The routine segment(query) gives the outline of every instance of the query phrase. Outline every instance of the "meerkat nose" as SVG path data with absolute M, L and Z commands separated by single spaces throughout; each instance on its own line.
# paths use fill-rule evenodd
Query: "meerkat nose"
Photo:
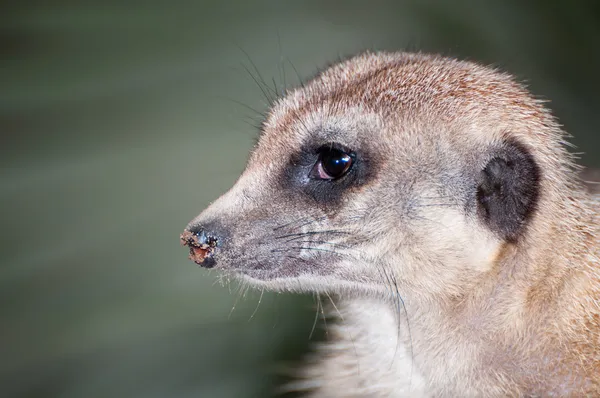
M 189 247 L 189 259 L 193 261 L 197 264 L 205 268 L 212 268 L 217 264 L 213 256 L 221 240 L 214 234 L 199 225 L 187 227 L 180 236 L 181 244 Z

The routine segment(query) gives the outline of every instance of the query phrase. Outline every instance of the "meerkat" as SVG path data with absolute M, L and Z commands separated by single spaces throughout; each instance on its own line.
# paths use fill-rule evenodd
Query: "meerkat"
M 312 292 L 332 297 L 331 315 L 340 319 L 329 331 L 329 341 L 315 351 L 297 385 L 316 397 L 485 397 L 600 396 L 600 313 L 599 196 L 585 188 L 573 158 L 565 148 L 566 136 L 549 111 L 510 75 L 470 62 L 419 53 L 365 53 L 328 68 L 302 87 L 289 92 L 272 106 L 263 124 L 261 136 L 237 184 L 189 223 L 180 239 L 190 249 L 190 258 L 200 265 L 236 275 L 253 286 L 279 291 Z

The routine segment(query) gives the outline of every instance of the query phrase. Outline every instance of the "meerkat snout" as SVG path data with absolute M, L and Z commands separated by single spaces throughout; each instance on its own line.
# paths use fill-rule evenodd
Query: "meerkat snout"
M 260 138 L 241 177 L 232 188 L 191 222 L 181 237 L 195 263 L 235 275 L 256 286 L 274 290 L 327 293 L 341 321 L 336 330 L 335 343 L 322 349 L 322 359 L 302 374 L 319 397 L 488 396 L 600 396 L 600 281 L 598 197 L 585 190 L 578 178 L 572 156 L 564 148 L 565 135 L 548 111 L 509 75 L 476 64 L 432 55 L 401 53 L 362 54 L 328 69 L 275 103 L 265 120 Z

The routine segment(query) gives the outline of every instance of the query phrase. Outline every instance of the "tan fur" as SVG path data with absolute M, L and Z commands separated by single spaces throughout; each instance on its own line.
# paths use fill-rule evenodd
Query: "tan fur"
M 298 149 L 314 129 L 369 137 L 376 151 L 390 154 L 379 165 L 374 181 L 354 191 L 332 217 L 327 210 L 315 209 L 316 215 L 325 215 L 321 228 L 341 227 L 353 235 L 354 261 L 341 256 L 328 261 L 328 273 L 266 278 L 251 273 L 246 279 L 255 285 L 280 290 L 316 291 L 336 294 L 332 315 L 340 319 L 330 332 L 333 340 L 324 346 L 304 375 L 304 385 L 320 397 L 485 396 L 600 396 L 600 320 L 599 197 L 587 191 L 579 179 L 572 158 L 564 148 L 565 137 L 558 124 L 540 102 L 509 76 L 479 65 L 431 55 L 399 53 L 367 53 L 338 64 L 276 103 L 264 123 L 264 131 L 245 172 L 233 189 L 190 224 L 218 218 L 254 221 L 305 213 L 279 198 L 271 180 L 280 178 L 281 157 Z M 442 181 L 453 181 L 455 168 L 486 165 L 480 149 L 511 137 L 526 145 L 541 169 L 539 204 L 522 237 L 515 242 L 503 242 L 475 219 L 463 216 L 460 205 L 418 207 L 418 219 L 397 215 L 404 199 L 433 197 L 447 191 Z M 254 251 L 251 236 L 261 235 L 259 230 L 232 238 L 233 243 Z M 220 268 L 240 270 L 235 259 L 224 254 Z M 261 212 L 267 202 L 273 205 L 268 215 Z M 315 256 L 301 251 L 298 256 L 311 260 Z M 401 201 L 397 192 L 407 192 Z

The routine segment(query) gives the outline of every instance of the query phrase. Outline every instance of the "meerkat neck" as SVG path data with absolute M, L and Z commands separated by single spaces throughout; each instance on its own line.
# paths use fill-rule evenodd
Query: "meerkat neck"
M 516 256 L 511 267 L 504 267 L 511 271 L 512 275 L 504 275 L 504 285 L 511 283 L 516 284 L 521 291 L 527 292 L 526 303 L 532 310 L 538 313 L 543 313 L 549 311 L 560 311 L 564 306 L 558 305 L 565 301 L 564 291 L 573 287 L 571 283 L 580 283 L 587 279 L 591 269 L 587 266 L 589 259 L 597 255 L 598 240 L 597 236 L 598 224 L 598 203 L 584 198 L 567 198 L 563 209 L 564 216 L 542 217 L 546 224 L 536 230 L 535 243 L 526 241 L 523 246 L 528 248 Z M 569 300 L 576 301 L 585 297 L 573 297 Z M 557 308 L 552 308 L 553 303 L 557 304 Z

